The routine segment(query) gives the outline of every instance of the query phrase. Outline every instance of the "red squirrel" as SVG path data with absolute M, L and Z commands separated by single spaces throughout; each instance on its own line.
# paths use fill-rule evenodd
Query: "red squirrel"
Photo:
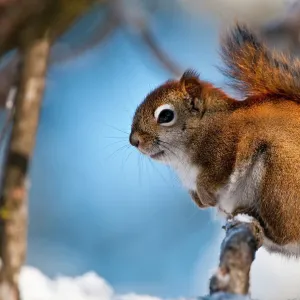
M 187 70 L 180 79 L 167 81 L 149 94 L 136 110 L 133 120 L 130 141 L 139 151 L 153 159 L 171 166 L 176 172 L 193 199 L 200 208 L 216 207 L 230 216 L 234 216 L 241 212 L 256 218 L 261 224 L 264 230 L 264 246 L 270 251 L 278 252 L 288 255 L 300 256 L 300 61 L 283 54 L 270 50 L 244 25 L 236 24 L 234 28 L 221 39 L 221 55 L 224 65 L 222 71 L 228 78 L 232 87 L 244 96 L 244 100 L 240 101 L 228 96 L 225 92 L 202 80 L 195 71 Z

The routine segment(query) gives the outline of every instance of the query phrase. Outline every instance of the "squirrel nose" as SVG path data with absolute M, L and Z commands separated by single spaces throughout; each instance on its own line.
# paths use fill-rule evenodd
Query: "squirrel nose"
M 137 147 L 137 149 L 140 143 L 140 141 L 138 135 L 135 133 L 131 133 L 130 136 L 129 140 L 131 145 Z

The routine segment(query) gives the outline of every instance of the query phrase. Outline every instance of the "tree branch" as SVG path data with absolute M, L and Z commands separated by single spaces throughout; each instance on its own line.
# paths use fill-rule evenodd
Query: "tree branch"
M 182 69 L 178 66 L 176 62 L 172 60 L 168 54 L 162 49 L 152 33 L 146 17 L 145 12 L 138 1 L 134 7 L 134 8 L 127 5 L 124 5 L 125 1 L 115 0 L 110 0 L 110 7 L 113 13 L 120 22 L 120 23 L 125 25 L 134 30 L 138 34 L 139 34 L 142 40 L 145 44 L 152 54 L 161 65 L 172 74 L 178 77 L 182 75 Z
M 119 25 L 118 21 L 113 14 L 108 14 L 103 23 L 97 25 L 97 26 L 93 31 L 91 35 L 85 43 L 79 46 L 69 50 L 62 54 L 59 50 L 59 45 L 54 45 L 53 48 L 50 60 L 50 63 L 62 63 L 76 58 L 81 55 L 87 51 L 92 49 L 97 46 L 102 42 L 109 36 L 110 36 Z
M 228 221 L 225 227 L 226 232 L 226 236 L 221 246 L 220 263 L 217 271 L 210 281 L 210 296 L 199 298 L 203 300 L 219 300 L 223 299 L 234 300 L 244 300 L 249 299 L 249 276 L 251 265 L 255 257 L 256 252 L 262 244 L 263 238 L 263 231 L 257 220 L 250 217 L 246 219 L 239 216 Z
M 160 64 L 172 74 L 176 76 L 181 76 L 183 71 L 181 69 L 174 61 L 170 59 L 168 54 L 163 51 L 155 40 L 154 37 L 149 28 L 146 27 L 141 29 L 141 36 L 144 42 L 150 50 L 154 56 L 160 63 Z
M 11 137 L 9 142 L 4 171 L 0 202 L 0 219 L 1 223 L 0 240 L 0 255 L 1 259 L 0 280 L 0 300 L 16 300 L 20 299 L 18 288 L 20 268 L 24 262 L 26 253 L 27 223 L 27 189 L 26 184 L 29 166 L 34 147 L 40 109 L 45 83 L 45 77 L 50 48 L 50 43 L 47 38 L 43 38 L 32 43 L 25 48 L 22 53 L 22 60 L 21 73 L 16 100 L 14 119 Z

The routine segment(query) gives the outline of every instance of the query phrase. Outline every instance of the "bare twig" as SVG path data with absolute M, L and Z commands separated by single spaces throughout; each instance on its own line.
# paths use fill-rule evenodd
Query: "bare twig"
M 120 22 L 120 24 L 123 24 L 134 30 L 138 34 L 139 34 L 142 40 L 160 64 L 172 74 L 176 76 L 182 76 L 182 71 L 175 61 L 172 60 L 166 52 L 162 49 L 152 33 L 144 10 L 140 6 L 138 1 L 135 7 L 129 7 L 124 0 L 111 0 L 110 3 L 112 12 L 117 18 Z
M 172 60 L 169 57 L 159 46 L 159 45 L 156 41 L 149 28 L 146 27 L 141 30 L 141 37 L 152 53 L 161 64 L 162 66 L 166 68 L 169 72 L 178 77 L 182 75 L 182 71 L 180 67 Z
M 123 24 L 133 28 L 135 32 L 139 34 L 143 41 L 161 65 L 171 73 L 176 76 L 182 75 L 182 70 L 159 45 L 152 33 L 147 23 L 145 15 L 140 8 L 134 13 L 131 7 L 130 13 L 128 13 L 128 9 L 126 5 L 124 5 L 123 1 L 117 0 L 113 0 L 109 3 L 109 7 L 105 21 L 94 29 L 92 34 L 85 44 L 69 51 L 64 54 L 54 52 L 54 54 L 50 61 L 56 63 L 61 62 L 75 58 L 90 49 L 98 45 L 113 32 L 119 26 Z M 133 8 L 137 10 L 137 7 Z
M 104 22 L 100 24 L 98 24 L 91 35 L 88 39 L 84 44 L 69 50 L 64 53 L 60 53 L 56 50 L 56 46 L 54 45 L 52 53 L 50 59 L 50 63 L 62 63 L 74 59 L 97 46 L 102 43 L 105 39 L 109 37 L 119 25 L 118 21 L 113 14 L 108 14 Z
M 20 299 L 18 288 L 19 276 L 20 268 L 24 262 L 26 251 L 27 225 L 27 192 L 26 183 L 30 161 L 33 152 L 35 141 L 35 137 L 38 124 L 39 114 L 45 83 L 45 76 L 50 46 L 49 40 L 45 38 L 36 41 L 27 46 L 23 51 L 22 58 L 21 76 L 18 88 L 12 132 L 8 147 L 8 151 L 4 169 L 3 183 L 2 185 L 0 203 L 0 217 L 1 221 L 0 244 L 1 269 L 0 270 L 0 300 L 15 300 Z
M 229 221 L 228 221 L 225 227 L 226 231 L 226 236 L 221 246 L 221 251 L 219 268 L 215 274 L 211 279 L 210 284 L 210 294 L 212 295 L 199 299 L 206 300 L 222 300 L 220 299 L 236 300 L 249 299 L 249 276 L 251 265 L 255 257 L 256 252 L 262 244 L 263 236 L 263 232 L 258 222 L 252 218 L 248 218 L 247 221 L 242 221 L 241 218 L 235 218 Z

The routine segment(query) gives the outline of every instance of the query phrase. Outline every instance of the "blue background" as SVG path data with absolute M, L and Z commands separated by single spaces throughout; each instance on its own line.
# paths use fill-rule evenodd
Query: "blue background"
M 31 174 L 30 213 L 28 264 L 38 267 L 49 276 L 60 274 L 76 276 L 92 269 L 110 282 L 119 293 L 132 291 L 166 297 L 189 296 L 205 288 L 206 284 L 201 283 L 202 277 L 207 278 L 209 269 L 213 267 L 211 259 L 206 259 L 210 246 L 220 232 L 220 224 L 214 221 L 209 211 L 200 211 L 189 198 L 186 191 L 182 189 L 175 175 L 165 167 L 143 157 L 128 145 L 128 135 L 134 110 L 150 90 L 173 76 L 163 69 L 140 39 L 126 28 L 119 28 L 103 43 L 72 61 L 50 66 L 47 78 L 47 86 L 41 116 Z M 192 67 L 200 71 L 201 77 L 220 85 L 222 78 L 215 66 L 218 62 L 218 32 L 214 23 L 199 19 L 173 5 L 172 9 L 158 10 L 151 18 L 151 29 L 160 45 L 183 69 Z M 60 41 L 63 43 L 84 37 L 89 24 L 95 20 L 96 15 L 91 13 Z M 199 286 L 194 289 L 195 280 L 199 280 Z

